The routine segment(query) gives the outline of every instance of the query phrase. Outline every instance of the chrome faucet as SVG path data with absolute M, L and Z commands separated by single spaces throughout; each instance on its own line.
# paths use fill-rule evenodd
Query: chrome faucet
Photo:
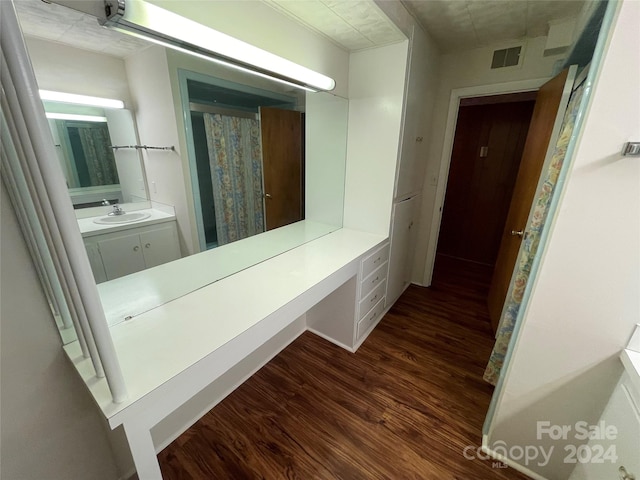
M 110 204 L 109 200 L 105 199 L 102 199 L 101 205 L 104 206 L 110 206 Z
M 113 210 L 109 213 L 107 214 L 110 216 L 114 216 L 123 215 L 126 213 L 117 203 L 113 205 Z

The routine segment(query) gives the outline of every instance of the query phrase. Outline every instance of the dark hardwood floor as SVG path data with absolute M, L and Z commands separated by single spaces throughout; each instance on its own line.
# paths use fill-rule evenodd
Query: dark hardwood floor
M 487 267 L 440 257 L 437 262 L 433 288 L 410 287 L 354 355 L 308 332 L 300 337 L 163 451 L 158 455 L 164 479 L 453 479 L 523 479 L 527 478 L 512 469 L 492 468 L 492 460 L 468 460 L 462 455 L 465 446 L 473 446 L 472 455 L 480 444 L 482 426 L 493 388 L 482 381 L 482 376 L 493 342 L 485 301 L 490 271 Z

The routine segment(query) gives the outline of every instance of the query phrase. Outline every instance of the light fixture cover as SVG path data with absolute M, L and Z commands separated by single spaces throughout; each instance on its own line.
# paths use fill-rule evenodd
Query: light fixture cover
M 331 78 L 271 53 L 181 16 L 141 0 L 107 0 L 106 5 L 106 19 L 100 19 L 101 24 L 158 42 L 182 50 L 186 50 L 260 74 L 305 88 L 317 91 L 329 91 L 335 89 L 335 81 Z
M 124 108 L 124 102 L 120 100 L 97 97 L 45 90 L 39 90 L 41 100 L 76 104 L 108 108 L 120 109 Z
M 103 116 L 88 115 L 76 114 L 64 113 L 46 112 L 46 118 L 50 119 L 69 120 L 81 121 L 96 122 L 107 122 L 107 118 Z

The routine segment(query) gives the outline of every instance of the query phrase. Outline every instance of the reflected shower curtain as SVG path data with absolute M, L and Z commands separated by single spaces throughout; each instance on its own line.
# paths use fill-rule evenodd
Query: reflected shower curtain
M 79 125 L 68 126 L 70 132 L 72 128 L 77 130 L 85 158 L 88 175 L 90 182 L 89 186 L 113 185 L 120 184 L 115 161 L 115 157 L 111 148 L 110 149 L 111 142 L 106 124 L 98 126 L 88 125 L 77 126 Z
M 547 218 L 550 204 L 554 194 L 557 181 L 565 159 L 568 145 L 572 136 L 579 107 L 581 103 L 584 87 L 583 83 L 573 92 L 564 117 L 559 137 L 556 144 L 552 158 L 547 171 L 543 172 L 544 182 L 533 203 L 534 208 L 531 222 L 526 230 L 528 234 L 523 241 L 520 257 L 514 273 L 514 279 L 506 300 L 502 324 L 498 332 L 492 353 L 484 374 L 484 380 L 496 386 L 512 336 L 533 262 L 538 250 L 540 237 Z
M 262 168 L 262 154 L 259 122 L 253 119 L 205 113 L 204 118 L 212 180 L 218 245 L 221 245 L 248 237 L 264 231 Z

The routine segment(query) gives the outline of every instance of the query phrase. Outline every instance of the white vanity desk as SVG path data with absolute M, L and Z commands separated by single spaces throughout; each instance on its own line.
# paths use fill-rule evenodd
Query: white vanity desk
M 383 288 L 388 248 L 387 237 L 344 229 L 340 229 L 139 315 L 130 320 L 111 326 L 111 333 L 130 397 L 121 404 L 113 404 L 105 380 L 94 377 L 90 360 L 84 359 L 76 342 L 65 346 L 65 350 L 84 380 L 111 427 L 124 426 L 139 477 L 144 480 L 162 478 L 150 432 L 152 427 L 301 316 L 308 312 L 307 319 L 313 330 L 353 351 L 362 342 L 384 313 L 384 297 L 373 302 L 372 292 L 367 295 L 366 301 L 372 300 L 371 311 L 361 313 L 365 284 L 363 276 L 372 277 L 379 285 L 376 290 Z M 335 295 L 321 302 L 335 290 Z

